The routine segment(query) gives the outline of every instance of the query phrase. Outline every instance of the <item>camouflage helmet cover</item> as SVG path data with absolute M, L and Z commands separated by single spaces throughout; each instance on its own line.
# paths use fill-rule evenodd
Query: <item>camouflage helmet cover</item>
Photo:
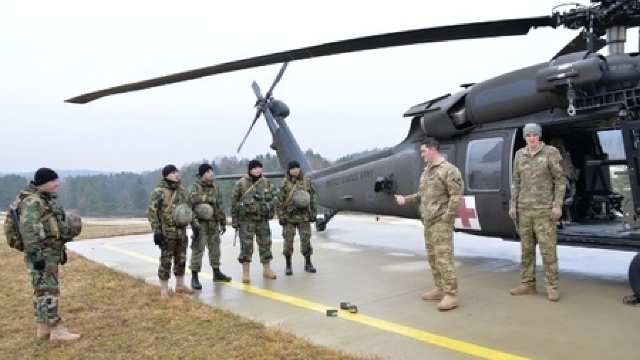
M 172 212 L 172 216 L 177 226 L 183 227 L 188 225 L 192 221 L 193 213 L 191 209 L 188 205 L 183 203 L 175 207 Z
M 196 205 L 194 209 L 195 213 L 198 218 L 198 219 L 207 220 L 211 219 L 213 216 L 213 208 L 210 204 L 202 203 L 201 203 Z
M 74 213 L 70 213 L 66 215 L 66 220 L 72 237 L 76 237 L 77 236 L 81 233 L 82 227 L 82 220 L 80 216 Z
M 299 208 L 306 208 L 309 206 L 310 202 L 310 196 L 309 192 L 303 189 L 298 189 L 293 193 L 292 198 L 294 204 Z

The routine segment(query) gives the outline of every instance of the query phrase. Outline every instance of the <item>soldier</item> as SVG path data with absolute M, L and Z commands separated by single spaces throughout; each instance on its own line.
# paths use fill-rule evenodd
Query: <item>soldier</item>
M 33 298 L 34 317 L 37 327 L 37 338 L 53 341 L 71 341 L 79 339 L 81 335 L 71 333 L 61 324 L 62 320 L 58 313 L 60 289 L 58 281 L 58 264 L 66 264 L 66 256 L 64 244 L 79 234 L 79 230 L 72 228 L 72 214 L 67 215 L 62 207 L 54 202 L 57 196 L 55 192 L 59 184 L 57 173 L 49 168 L 40 168 L 35 172 L 34 179 L 19 196 L 22 200 L 19 205 L 20 219 L 20 231 L 24 244 L 24 257 L 31 279 L 34 291 Z
M 176 280 L 175 292 L 191 294 L 194 290 L 184 285 L 184 278 L 186 263 L 186 253 L 187 243 L 186 226 L 192 222 L 192 228 L 198 228 L 197 222 L 193 217 L 193 213 L 190 206 L 188 193 L 181 185 L 179 178 L 179 170 L 173 165 L 168 165 L 163 168 L 162 173 L 163 178 L 152 192 L 147 212 L 148 219 L 154 234 L 154 243 L 161 249 L 160 262 L 158 273 L 161 285 L 161 299 L 168 299 L 168 285 L 173 259 L 174 273 Z
M 285 275 L 292 275 L 291 257 L 294 251 L 293 246 L 294 239 L 297 229 L 299 233 L 300 239 L 301 252 L 305 258 L 305 264 L 304 268 L 306 272 L 315 273 L 316 270 L 311 261 L 311 256 L 314 252 L 310 242 L 311 236 L 311 228 L 310 223 L 316 221 L 317 211 L 317 195 L 314 186 L 305 175 L 301 172 L 299 163 L 296 161 L 289 161 L 287 168 L 287 173 L 283 180 L 281 187 L 278 194 L 278 213 L 279 223 L 283 228 L 284 247 L 283 252 L 286 262 L 286 266 Z
M 518 220 L 518 224 L 521 246 L 521 284 L 509 291 L 513 295 L 536 294 L 535 264 L 536 260 L 536 243 L 538 243 L 543 261 L 547 291 L 547 296 L 550 301 L 558 301 L 560 297 L 558 290 L 558 276 L 557 241 L 556 223 L 562 215 L 561 209 L 566 189 L 565 177 L 562 167 L 562 158 L 560 153 L 555 147 L 544 144 L 540 139 L 542 133 L 540 125 L 532 123 L 524 125 L 523 135 L 527 145 L 517 151 L 513 163 L 513 179 L 509 214 L 512 219 Z
M 214 273 L 213 281 L 230 282 L 231 278 L 220 271 L 220 235 L 224 234 L 226 230 L 226 218 L 223 207 L 222 197 L 219 189 L 214 181 L 214 173 L 213 168 L 210 164 L 204 163 L 199 166 L 198 175 L 189 190 L 190 201 L 199 226 L 193 228 L 193 232 L 191 248 L 190 268 L 192 272 L 191 287 L 198 290 L 202 288 L 198 278 L 198 273 L 201 269 L 205 246 L 208 248 L 209 261 Z
M 432 138 L 426 138 L 421 144 L 421 156 L 427 165 L 421 175 L 418 193 L 404 197 L 396 194 L 396 200 L 399 205 L 419 203 L 421 216 L 424 226 L 425 244 L 428 258 L 436 288 L 422 295 L 422 300 L 441 300 L 437 306 L 438 310 L 450 310 L 459 306 L 457 297 L 458 287 L 453 258 L 453 232 L 455 216 L 462 198 L 463 188 L 463 183 L 460 172 L 456 166 L 446 161 L 439 151 L 439 144 L 437 140 Z
M 262 164 L 257 160 L 251 160 L 248 165 L 248 175 L 236 182 L 232 191 L 230 204 L 232 211 L 232 227 L 239 231 L 241 247 L 238 259 L 242 266 L 243 270 L 242 283 L 250 283 L 250 264 L 253 252 L 253 240 L 255 235 L 259 250 L 260 260 L 263 265 L 263 277 L 269 279 L 276 279 L 276 274 L 270 269 L 270 263 L 273 257 L 271 250 L 271 232 L 268 220 L 273 219 L 275 215 L 274 205 L 276 202 L 277 190 L 262 174 Z

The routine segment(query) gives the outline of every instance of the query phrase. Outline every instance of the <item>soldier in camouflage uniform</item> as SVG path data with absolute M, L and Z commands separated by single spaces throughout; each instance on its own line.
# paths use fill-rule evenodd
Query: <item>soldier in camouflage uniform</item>
M 296 229 L 298 230 L 300 237 L 301 252 L 305 258 L 305 264 L 304 268 L 306 272 L 315 273 L 316 270 L 311 261 L 311 256 L 314 252 L 310 242 L 311 236 L 311 228 L 310 223 L 316 221 L 317 211 L 317 195 L 314 187 L 310 180 L 301 172 L 299 163 L 296 161 L 290 161 L 287 167 L 287 174 L 284 178 L 278 194 L 278 206 L 277 204 L 279 222 L 283 229 L 284 246 L 283 251 L 286 262 L 286 266 L 285 275 L 292 275 L 291 257 L 294 250 L 293 246 Z M 307 194 L 301 193 L 295 194 L 302 191 Z M 296 198 L 299 194 L 301 199 Z
M 20 204 L 20 231 L 24 244 L 24 257 L 31 279 L 34 291 L 33 296 L 34 317 L 37 325 L 37 338 L 53 341 L 71 341 L 79 339 L 81 335 L 71 333 L 61 325 L 61 319 L 58 313 L 58 307 L 60 291 L 58 280 L 58 264 L 66 263 L 66 256 L 63 245 L 74 237 L 68 225 L 64 209 L 55 202 L 56 195 L 55 191 L 59 184 L 56 172 L 48 168 L 40 168 L 36 172 L 33 180 L 22 193 L 23 200 Z
M 187 191 L 181 186 L 178 169 L 173 165 L 168 165 L 163 168 L 162 173 L 163 178 L 152 192 L 147 212 L 148 220 L 154 233 L 154 243 L 161 249 L 160 262 L 158 273 L 161 285 L 161 299 L 168 299 L 168 285 L 173 259 L 174 273 L 176 280 L 175 293 L 194 293 L 192 289 L 184 285 L 184 278 L 186 263 L 186 251 L 188 242 L 184 218 L 179 220 L 177 215 L 184 215 L 184 211 L 180 214 L 178 210 L 184 210 L 187 204 L 189 212 L 191 208 Z M 192 228 L 198 227 L 196 219 L 192 219 Z
M 517 219 L 518 223 L 521 246 L 521 284 L 510 291 L 511 295 L 523 295 L 536 293 L 535 265 L 536 259 L 536 242 L 539 246 L 544 266 L 548 300 L 553 301 L 558 301 L 560 297 L 558 290 L 557 232 L 556 223 L 562 215 L 561 209 L 566 189 L 566 181 L 562 166 L 562 158 L 560 153 L 555 147 L 545 144 L 540 140 L 542 132 L 539 124 L 526 124 L 523 129 L 526 146 L 517 151 L 513 163 L 513 179 L 509 214 L 513 219 Z
M 193 289 L 201 289 L 202 287 L 199 281 L 198 274 L 202 267 L 202 260 L 206 246 L 208 249 L 209 261 L 214 273 L 214 281 L 230 282 L 231 278 L 220 271 L 220 237 L 226 230 L 226 217 L 224 212 L 222 196 L 219 189 L 214 181 L 214 173 L 212 165 L 205 163 L 199 166 L 198 175 L 189 190 L 190 201 L 195 215 L 198 220 L 199 227 L 194 227 L 191 246 L 190 268 L 192 272 L 191 285 Z
M 410 204 L 420 204 L 420 212 L 424 227 L 425 245 L 429 262 L 436 287 L 435 289 L 422 295 L 422 300 L 441 300 L 437 306 L 438 310 L 451 310 L 458 306 L 458 287 L 453 258 L 453 232 L 456 213 L 462 198 L 463 190 L 463 183 L 460 171 L 452 164 L 445 160 L 439 152 L 439 144 L 436 139 L 426 138 L 421 145 L 421 156 L 427 165 L 421 175 L 419 189 L 417 193 L 405 197 L 396 195 L 396 200 L 399 205 Z
M 242 283 L 250 283 L 250 264 L 253 252 L 253 242 L 254 236 L 258 245 L 260 260 L 263 265 L 263 277 L 269 279 L 276 279 L 276 274 L 270 269 L 270 263 L 273 258 L 271 250 L 272 241 L 269 220 L 274 218 L 277 190 L 268 179 L 262 176 L 262 164 L 257 160 L 251 160 L 248 165 L 248 175 L 236 182 L 232 191 L 230 204 L 232 211 L 232 227 L 239 232 L 241 249 L 238 259 L 243 268 Z

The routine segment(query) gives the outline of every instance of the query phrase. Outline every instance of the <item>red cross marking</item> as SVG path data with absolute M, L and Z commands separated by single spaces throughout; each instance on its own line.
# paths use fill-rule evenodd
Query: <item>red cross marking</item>
M 466 199 L 463 197 L 461 202 L 456 213 L 456 218 L 460 218 L 463 226 L 466 228 L 470 228 L 471 226 L 470 219 L 475 218 L 477 218 L 476 211 L 474 208 L 468 208 L 466 205 Z

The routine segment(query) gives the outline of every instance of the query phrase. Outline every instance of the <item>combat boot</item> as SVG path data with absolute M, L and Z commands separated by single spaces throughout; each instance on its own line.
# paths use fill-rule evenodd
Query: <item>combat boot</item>
M 422 300 L 428 301 L 429 300 L 442 300 L 445 295 L 444 291 L 438 288 L 436 288 L 428 292 L 423 293 L 421 296 Z
M 50 326 L 46 323 L 36 323 L 37 327 L 37 339 L 40 340 L 48 340 L 50 336 Z
M 192 271 L 191 282 L 191 287 L 194 289 L 198 290 L 202 289 L 202 287 L 199 281 L 198 274 L 198 272 L 196 271 Z
M 276 279 L 277 277 L 270 267 L 270 263 L 268 262 L 264 263 L 263 264 L 263 277 L 267 279 Z
M 555 302 L 559 301 L 560 297 L 560 295 L 557 289 L 553 288 L 549 288 L 547 291 L 547 296 L 549 301 Z
M 249 283 L 250 281 L 250 263 L 248 262 L 243 262 L 242 265 L 243 270 L 242 281 L 244 283 Z
M 184 284 L 184 277 L 182 276 L 176 276 L 176 281 L 175 292 L 178 293 L 193 294 L 195 291 Z
M 457 295 L 445 294 L 441 301 L 440 302 L 437 306 L 438 310 L 443 311 L 451 310 L 459 306 L 458 305 Z
M 291 255 L 287 255 L 285 256 L 286 266 L 285 273 L 287 276 L 292 275 L 292 270 Z
M 217 268 L 213 268 L 214 274 L 213 282 L 229 282 L 231 281 L 231 277 L 226 275 L 220 271 L 220 269 L 216 267 Z
M 536 288 L 531 286 L 523 285 L 525 284 L 521 284 L 516 287 L 510 290 L 510 294 L 515 296 L 536 294 Z
M 167 298 L 168 300 L 169 295 L 168 280 L 162 280 L 160 281 L 161 285 L 161 298 L 166 300 Z
M 50 338 L 49 338 L 51 342 L 58 341 L 73 341 L 78 340 L 81 336 L 78 334 L 70 333 L 66 328 L 59 324 L 58 324 L 53 327 L 51 327 L 50 332 Z
M 311 255 L 306 255 L 305 258 L 305 264 L 304 268 L 306 272 L 312 273 L 316 273 L 316 269 L 315 268 L 311 262 Z

